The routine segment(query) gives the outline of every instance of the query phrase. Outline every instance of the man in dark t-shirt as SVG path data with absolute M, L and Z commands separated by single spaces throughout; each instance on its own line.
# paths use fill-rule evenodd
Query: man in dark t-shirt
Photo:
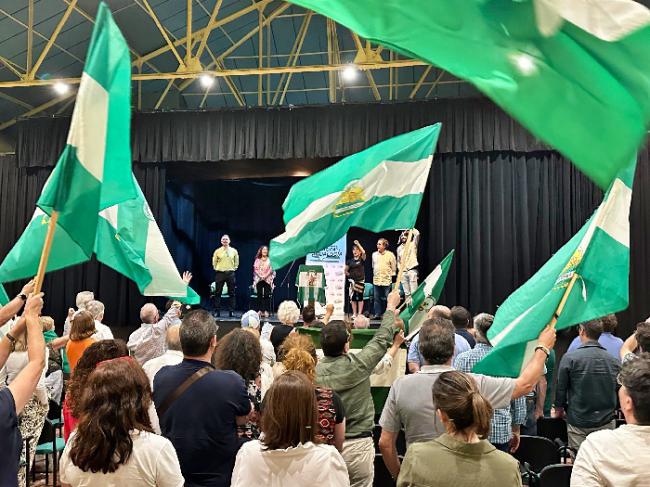
M 451 320 L 454 325 L 456 334 L 461 336 L 467 340 L 471 348 L 475 348 L 476 341 L 469 329 L 473 328 L 473 320 L 469 311 L 465 308 L 461 306 L 455 306 L 451 308 Z
M 160 410 L 170 396 L 190 377 L 198 371 L 205 368 L 210 370 L 186 389 L 166 410 L 159 413 L 161 432 L 175 447 L 187 487 L 226 487 L 230 485 L 236 454 L 241 444 L 236 432 L 237 424 L 244 424 L 252 408 L 244 381 L 236 372 L 217 370 L 209 363 L 216 346 L 216 323 L 210 314 L 203 310 L 196 310 L 185 317 L 180 328 L 180 340 L 184 358 L 180 364 L 164 367 L 156 374 L 153 385 L 153 398 L 156 409 Z

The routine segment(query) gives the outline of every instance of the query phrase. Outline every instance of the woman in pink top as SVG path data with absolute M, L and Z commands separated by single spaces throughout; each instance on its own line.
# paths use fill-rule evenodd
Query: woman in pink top
M 258 313 L 262 316 L 268 318 L 271 310 L 271 294 L 274 286 L 273 282 L 276 274 L 272 268 L 268 254 L 269 250 L 267 246 L 261 246 L 258 251 L 254 263 L 254 268 L 253 285 L 256 289 L 258 302 Z

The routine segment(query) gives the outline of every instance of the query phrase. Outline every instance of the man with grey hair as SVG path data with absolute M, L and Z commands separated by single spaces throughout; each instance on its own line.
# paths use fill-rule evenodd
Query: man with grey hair
M 147 361 L 165 354 L 166 348 L 166 342 L 165 344 L 167 330 L 171 325 L 179 324 L 180 309 L 181 303 L 175 300 L 161 320 L 158 309 L 153 303 L 148 303 L 142 306 L 140 313 L 140 317 L 142 322 L 141 326 L 130 335 L 127 346 L 132 356 L 143 366 Z
M 105 307 L 103 303 L 97 300 L 92 300 L 87 302 L 84 309 L 91 314 L 95 322 L 95 326 L 96 332 L 92 338 L 98 341 L 108 339 L 113 339 L 114 337 L 112 332 L 108 326 L 102 323 L 104 317 Z
M 86 304 L 94 299 L 94 293 L 91 291 L 82 291 L 77 293 L 75 302 L 77 309 L 69 308 L 68 315 L 64 324 L 64 328 L 63 335 L 68 336 L 70 331 L 72 318 L 77 311 L 86 309 Z
M 154 377 L 153 398 L 158 413 L 162 435 L 169 439 L 175 448 L 186 485 L 224 487 L 229 487 L 236 454 L 240 444 L 236 429 L 236 424 L 245 424 L 251 405 L 244 380 L 236 372 L 215 369 L 210 361 L 217 345 L 217 326 L 213 317 L 206 310 L 195 310 L 185 316 L 179 330 L 183 359 L 179 364 L 162 368 Z
M 420 352 L 423 356 L 424 364 L 418 373 L 400 377 L 392 385 L 379 422 L 382 429 L 379 445 L 386 466 L 393 478 L 397 478 L 401 467 L 396 448 L 396 442 L 399 431 L 404 428 L 407 445 L 416 442 L 432 440 L 445 432 L 445 428 L 436 414 L 436 409 L 431 392 L 434 384 L 443 372 L 454 370 L 452 364 L 455 330 L 450 320 L 437 317 L 425 321 L 420 330 Z M 543 373 L 544 363 L 555 342 L 555 329 L 547 326 L 538 336 L 538 344 L 532 357 L 518 378 L 498 378 L 475 374 L 471 374 L 481 392 L 494 408 L 506 408 L 512 400 L 523 396 L 533 388 Z
M 153 391 L 153 384 L 155 375 L 164 367 L 170 365 L 175 365 L 181 362 L 183 358 L 180 341 L 180 325 L 174 325 L 167 328 L 166 339 L 166 343 L 167 351 L 161 356 L 151 359 L 143 365 L 143 369 L 148 376 Z
M 526 418 L 526 401 L 523 396 L 510 402 L 509 408 L 495 409 L 492 416 L 490 433 L 488 439 L 495 447 L 502 451 L 514 453 L 519 445 L 521 425 L 525 424 Z M 487 337 L 487 333 L 494 321 L 494 316 L 486 313 L 481 313 L 475 317 L 473 321 L 476 332 L 476 344 L 474 348 L 458 355 L 454 361 L 454 368 L 462 372 L 470 373 L 475 365 L 488 355 L 493 348 Z

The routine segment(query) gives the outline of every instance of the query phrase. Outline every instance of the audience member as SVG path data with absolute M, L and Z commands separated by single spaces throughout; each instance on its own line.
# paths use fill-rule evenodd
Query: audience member
M 123 340 L 102 340 L 90 345 L 79 360 L 75 372 L 68 383 L 62 412 L 64 420 L 64 439 L 67 441 L 75 428 L 81 415 L 81 409 L 80 402 L 83 394 L 87 387 L 88 378 L 99 362 L 129 355 L 128 350 Z
M 613 333 L 616 329 L 618 322 L 615 314 L 611 314 L 600 318 L 603 327 L 603 331 L 598 340 L 599 344 L 607 350 L 611 355 L 620 360 L 620 351 L 624 341 L 620 338 L 613 335 Z M 577 349 L 582 344 L 580 336 L 576 336 L 568 348 L 567 352 L 571 352 Z
M 372 257 L 373 281 L 373 288 L 374 318 L 379 319 L 382 315 L 386 306 L 388 294 L 391 292 L 392 281 L 397 272 L 397 263 L 395 255 L 388 249 L 390 243 L 384 238 L 380 238 L 377 243 L 377 251 L 373 252 Z
M 488 439 L 499 450 L 512 453 L 518 449 L 521 425 L 525 423 L 526 417 L 526 400 L 522 397 L 511 401 L 509 408 L 494 408 Z M 474 318 L 474 327 L 476 331 L 476 343 L 473 349 L 458 355 L 454 361 L 454 368 L 461 372 L 470 373 L 475 365 L 488 355 L 493 348 L 487 337 L 487 333 L 493 323 L 494 316 L 486 313 L 481 313 Z M 455 332 L 458 333 L 458 327 Z
M 110 339 L 114 338 L 112 331 L 108 326 L 102 323 L 104 317 L 105 307 L 103 303 L 97 300 L 90 300 L 86 305 L 85 310 L 91 314 L 95 322 L 96 334 L 92 336 L 95 340 Z
M 153 390 L 153 384 L 154 378 L 158 371 L 164 367 L 170 365 L 178 365 L 183 359 L 183 354 L 180 343 L 180 325 L 173 325 L 168 328 L 166 334 L 166 352 L 162 355 L 148 361 L 143 365 L 143 369 L 150 381 L 150 385 Z
M 91 314 L 83 310 L 77 312 L 72 319 L 71 327 L 69 336 L 69 340 L 66 346 L 66 354 L 70 367 L 71 373 L 74 373 L 75 368 L 80 358 L 86 349 L 96 341 L 92 336 L 96 333 L 95 324 Z
M 166 350 L 166 335 L 168 327 L 179 324 L 180 311 L 181 303 L 175 301 L 161 320 L 157 308 L 154 304 L 150 303 L 145 304 L 141 309 L 140 316 L 142 322 L 141 326 L 130 335 L 127 344 L 128 349 L 140 364 L 144 365 L 147 361 L 160 356 L 164 354 Z
M 397 354 L 401 346 L 405 342 L 404 332 L 402 330 L 394 336 L 393 343 L 382 359 L 374 369 L 373 374 L 381 374 L 387 372 L 392 368 L 393 360 Z M 359 315 L 355 317 L 353 324 L 353 328 L 358 329 L 366 329 L 369 327 L 370 321 L 365 315 Z M 396 316 L 396 325 L 403 329 L 404 325 L 402 319 Z M 352 329 L 347 330 L 350 332 L 350 341 L 352 341 Z
M 399 291 L 395 290 L 388 295 L 387 308 L 380 327 L 374 336 L 361 351 L 355 354 L 349 353 L 349 333 L 344 324 L 331 323 L 321 329 L 321 346 L 325 356 L 316 366 L 316 383 L 330 388 L 339 394 L 346 412 L 346 436 L 342 454 L 347 466 L 351 485 L 355 487 L 371 486 L 373 481 L 375 452 L 372 438 L 375 411 L 370 389 L 370 376 L 392 343 L 394 335 L 401 330 L 395 326 L 396 309 L 400 301 Z
M 418 332 L 411 342 L 408 350 L 407 361 L 408 368 L 410 373 L 414 373 L 420 370 L 424 362 L 422 354 L 419 351 L 419 342 L 420 338 Z M 464 337 L 456 333 L 454 337 L 455 345 L 453 356 L 453 360 L 458 355 L 471 349 L 470 345 Z M 437 317 L 443 318 L 449 320 L 451 319 L 451 310 L 447 307 L 443 305 L 437 305 L 432 307 L 428 314 L 429 319 Z
M 646 352 L 650 352 L 650 322 L 647 321 L 638 323 L 636 327 L 636 331 L 625 341 L 620 350 L 620 357 L 623 363 L 637 357 L 635 351 L 639 350 L 639 353 Z
M 241 442 L 237 435 L 237 425 L 246 423 L 251 407 L 244 380 L 235 372 L 216 370 L 210 362 L 217 345 L 217 326 L 214 319 L 206 310 L 194 310 L 184 317 L 180 330 L 180 340 L 184 358 L 180 364 L 162 368 L 154 378 L 153 399 L 158 413 L 162 434 L 170 439 L 176 450 L 187 487 L 229 487 L 236 454 Z
M 237 455 L 232 480 L 232 487 L 243 487 L 268 485 L 290 487 L 317 486 L 321 485 L 336 486 L 350 486 L 345 464 L 339 453 L 333 446 L 316 443 L 317 411 L 317 403 L 312 384 L 305 375 L 297 371 L 288 371 L 276 380 L 266 396 L 262 417 L 263 439 L 251 441 L 244 444 Z
M 407 451 L 397 482 L 398 487 L 414 486 L 451 487 L 498 487 L 522 485 L 518 462 L 506 453 L 499 451 L 485 439 L 489 433 L 492 408 L 489 401 L 481 392 L 473 376 L 456 371 L 442 372 L 433 385 L 433 401 L 436 405 L 436 415 L 446 432 L 433 440 L 412 444 Z
M 77 428 L 70 438 L 63 452 L 60 462 L 61 481 L 63 485 L 71 487 L 121 485 L 132 487 L 158 486 L 181 487 L 184 483 L 176 453 L 170 441 L 153 433 L 148 413 L 151 402 L 151 390 L 147 377 L 138 363 L 132 357 L 121 357 L 101 362 L 89 375 L 80 402 L 81 415 Z
M 69 336 L 71 328 L 72 323 L 72 319 L 76 312 L 86 309 L 86 304 L 94 299 L 94 293 L 91 291 L 82 291 L 77 293 L 75 303 L 77 310 L 69 307 L 68 315 L 64 324 L 63 336 Z
M 471 348 L 474 348 L 476 342 L 473 334 L 469 330 L 475 327 L 470 312 L 465 308 L 461 306 L 453 306 L 450 311 L 450 318 L 455 328 L 455 333 L 465 338 Z
M 623 365 L 617 379 L 620 386 L 618 393 L 621 408 L 627 424 L 621 426 L 616 429 L 599 431 L 589 435 L 580 448 L 572 470 L 571 485 L 588 487 L 605 486 L 628 487 L 646 485 L 649 477 L 650 451 L 650 354 L 644 352 L 638 358 L 627 360 Z
M 267 339 L 261 337 L 260 328 L 260 324 L 261 322 L 259 314 L 254 310 L 250 310 L 243 314 L 240 322 L 243 329 L 248 329 L 255 330 L 260 341 L 260 345 L 262 350 L 262 357 L 263 363 L 267 364 L 269 367 L 273 367 L 276 361 L 275 351 L 272 343 Z
M 0 309 L 0 321 L 4 323 L 19 311 L 25 303 L 24 315 L 17 320 L 12 328 L 0 339 L 0 368 L 4 367 L 8 357 L 13 350 L 16 340 L 26 333 L 27 337 L 27 345 L 28 363 L 20 372 L 10 385 L 0 389 L 0 450 L 2 457 L 0 464 L 0 485 L 10 487 L 17 485 L 20 458 L 23 441 L 18 425 L 18 417 L 22 412 L 26 404 L 32 399 L 46 362 L 45 357 L 45 346 L 39 318 L 43 304 L 42 293 L 31 297 L 25 301 L 20 297 L 16 298 Z M 29 291 L 33 291 L 33 283 Z
M 245 424 L 237 426 L 238 434 L 241 438 L 248 440 L 258 438 L 260 433 L 259 426 L 259 416 L 262 399 L 261 390 L 261 368 L 262 357 L 260 343 L 256 336 L 242 329 L 234 329 L 223 338 L 218 344 L 215 355 L 215 365 L 217 369 L 234 371 L 243 378 L 247 386 L 248 395 L 253 407 Z
M 55 324 L 53 318 L 49 316 L 41 316 L 39 319 L 42 328 L 47 350 L 46 354 L 47 360 L 45 383 L 49 400 L 53 401 L 58 405 L 62 405 L 63 383 L 63 371 L 64 367 L 63 356 L 59 348 L 55 346 L 59 338 L 55 330 Z M 65 364 L 67 366 L 67 359 Z
M 556 417 L 566 417 L 568 432 L 568 446 L 577 450 L 589 433 L 604 429 L 613 429 L 615 425 L 614 414 L 617 406 L 616 391 L 617 386 L 616 377 L 620 370 L 620 361 L 610 355 L 604 347 L 597 342 L 604 327 L 599 319 L 580 324 L 579 333 L 582 344 L 578 349 L 563 356 L 559 364 L 556 397 Z
M 398 378 L 392 385 L 379 422 L 382 428 L 379 447 L 388 470 L 395 478 L 401 469 L 396 449 L 396 442 L 399 430 L 404 428 L 407 446 L 416 442 L 429 441 L 439 436 L 446 430 L 435 413 L 437 406 L 432 400 L 431 389 L 442 373 L 454 370 L 451 365 L 454 348 L 455 331 L 451 321 L 438 317 L 425 321 L 420 331 L 421 340 L 420 349 L 425 363 L 419 372 Z M 547 326 L 539 335 L 537 347 L 532 358 L 518 378 L 496 378 L 476 374 L 472 374 L 478 388 L 494 408 L 507 408 L 512 400 L 522 397 L 534 387 L 543 373 L 545 359 L 555 343 L 555 330 Z
M 49 409 L 49 401 L 45 381 L 48 359 L 48 350 L 45 348 L 45 364 L 33 395 L 24 407 L 19 417 L 19 427 L 21 435 L 24 440 L 20 459 L 21 465 L 18 475 L 18 485 L 22 487 L 26 484 L 26 449 L 27 443 L 31 452 L 35 451 L 36 446 L 45 422 L 45 418 Z M 6 362 L 6 370 L 7 374 L 6 382 L 10 386 L 13 381 L 25 367 L 29 365 L 29 360 L 27 348 L 27 338 L 24 333 L 21 337 L 17 338 L 14 344 L 14 350 L 9 356 Z
M 302 313 L 303 327 L 312 327 L 316 320 L 315 305 L 309 304 L 303 308 Z
M 343 405 L 338 394 L 328 387 L 316 386 L 315 391 L 318 408 L 318 414 L 315 438 L 316 442 L 334 445 L 338 450 L 342 451 L 345 434 L 345 413 Z M 296 333 L 288 337 L 282 346 L 286 349 L 283 364 L 286 370 L 294 370 L 305 374 L 310 381 L 314 384 L 318 359 L 312 338 L 309 336 Z
M 274 326 L 270 336 L 270 340 L 273 345 L 277 360 L 281 360 L 278 355 L 280 347 L 287 336 L 295 330 L 294 326 L 300 318 L 300 311 L 297 305 L 294 301 L 283 301 L 278 308 L 277 316 L 280 323 Z

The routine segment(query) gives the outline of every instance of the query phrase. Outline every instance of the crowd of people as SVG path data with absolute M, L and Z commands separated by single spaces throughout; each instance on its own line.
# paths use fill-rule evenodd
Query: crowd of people
M 0 485 L 24 485 L 27 466 L 26 447 L 33 452 L 50 405 L 61 404 L 66 444 L 59 461 L 61 485 L 198 486 L 300 485 L 373 486 L 377 447 L 387 470 L 398 486 L 494 486 L 521 485 L 520 467 L 512 454 L 517 451 L 521 434 L 529 434 L 544 410 L 556 333 L 547 326 L 538 337 L 534 352 L 517 379 L 472 374 L 472 367 L 492 350 L 488 333 L 495 317 L 484 312 L 473 317 L 464 307 L 434 306 L 408 351 L 408 372 L 393 382 L 382 410 L 376 412 L 371 390 L 371 375 L 394 367 L 393 360 L 404 342 L 403 324 L 397 311 L 402 299 L 397 291 L 388 292 L 380 326 L 365 346 L 353 352 L 350 347 L 355 329 L 369 326 L 359 307 L 354 322 L 331 320 L 331 307 L 324 319 L 317 321 L 312 308 L 299 309 L 293 301 L 282 302 L 278 308 L 279 325 L 263 324 L 263 316 L 252 310 L 242 315 L 241 326 L 218 340 L 215 316 L 201 308 L 189 311 L 172 301 L 163 315 L 153 303 L 144 304 L 140 313 L 141 325 L 125 342 L 115 338 L 103 322 L 104 307 L 91 292 L 80 292 L 58 338 L 51 318 L 40 315 L 44 300 L 30 281 L 16 298 L 0 309 L 2 385 L 0 392 Z M 641 485 L 650 464 L 650 352 L 650 323 L 640 323 L 626 342 L 614 336 L 615 316 L 606 316 L 579 325 L 578 341 L 558 362 L 551 415 L 566 419 L 570 449 L 574 450 L 573 486 Z M 295 332 L 298 325 L 320 328 L 320 351 L 309 335 Z M 403 433 L 407 449 L 403 458 L 398 451 L 398 439 Z M 616 412 L 623 414 L 626 424 L 616 427 Z M 377 418 L 380 431 L 377 446 L 373 439 Z M 355 256 L 362 260 L 362 247 Z

